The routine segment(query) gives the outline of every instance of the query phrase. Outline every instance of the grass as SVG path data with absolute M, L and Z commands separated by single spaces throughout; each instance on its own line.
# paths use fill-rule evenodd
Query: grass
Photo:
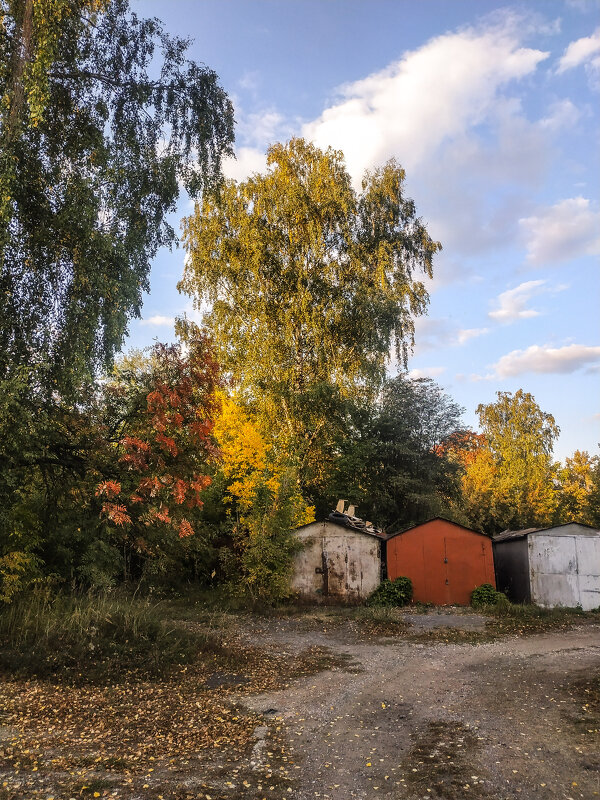
M 574 625 L 588 622 L 600 622 L 600 613 L 596 611 L 585 612 L 579 608 L 544 608 L 529 604 L 513 604 L 507 601 L 493 606 L 485 607 L 478 610 L 491 618 L 487 627 L 496 634 L 528 634 L 559 629 L 568 629 Z
M 131 672 L 141 678 L 167 674 L 173 667 L 192 663 L 213 653 L 233 670 L 247 662 L 248 654 L 235 645 L 235 630 L 240 627 L 240 614 L 250 614 L 219 603 L 219 596 L 201 595 L 183 599 L 153 602 L 149 599 L 109 594 L 47 597 L 33 594 L 0 609 L 0 671 L 20 677 L 30 676 L 87 682 L 114 680 Z M 261 610 L 268 617 L 295 619 L 303 628 L 324 631 L 346 628 L 357 637 L 399 637 L 419 641 L 436 641 L 478 643 L 505 635 L 527 635 L 550 630 L 568 629 L 574 624 L 600 621 L 600 613 L 565 608 L 545 609 L 530 605 L 514 605 L 507 601 L 477 610 L 488 618 L 485 631 L 462 630 L 454 627 L 420 631 L 407 623 L 403 609 L 390 607 L 348 606 L 307 607 L 290 604 Z
M 111 680 L 124 673 L 133 673 L 141 677 L 161 674 L 174 665 L 189 663 L 200 651 L 217 650 L 222 646 L 219 637 L 210 631 L 190 631 L 165 619 L 165 612 L 161 604 L 142 599 L 122 598 L 109 595 L 57 596 L 51 599 L 33 593 L 0 610 L 0 670 L 21 677 L 35 676 L 44 678 L 79 679 L 86 681 Z

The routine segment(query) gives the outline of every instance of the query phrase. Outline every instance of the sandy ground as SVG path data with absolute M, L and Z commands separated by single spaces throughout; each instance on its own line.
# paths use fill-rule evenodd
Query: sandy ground
M 307 630 L 294 620 L 257 620 L 246 634 L 248 641 L 294 653 L 312 645 L 325 647 L 348 660 L 351 669 L 339 668 L 298 680 L 287 689 L 238 699 L 249 708 L 264 715 L 287 737 L 296 780 L 289 795 L 297 800 L 369 798 L 481 798 L 488 800 L 520 798 L 592 798 L 600 795 L 600 740 L 597 718 L 587 706 L 579 684 L 600 671 L 600 626 L 594 625 L 522 638 L 510 637 L 484 644 L 415 643 L 401 639 L 358 640 L 343 629 Z M 420 627 L 454 624 L 477 631 L 484 622 L 478 615 L 462 615 L 457 619 L 436 620 L 436 615 L 415 615 L 408 621 Z M 256 762 L 264 759 L 263 728 L 257 730 Z

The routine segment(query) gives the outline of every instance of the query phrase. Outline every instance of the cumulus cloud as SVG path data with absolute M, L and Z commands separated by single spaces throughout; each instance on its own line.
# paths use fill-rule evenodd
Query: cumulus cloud
M 473 328 L 471 329 L 463 329 L 458 331 L 457 338 L 458 344 L 462 345 L 463 344 L 472 339 L 477 338 L 490 332 L 488 328 Z
M 144 326 L 173 326 L 175 322 L 174 317 L 159 315 L 155 315 L 145 319 L 141 320 L 140 324 Z
M 545 283 L 544 279 L 525 282 L 514 288 L 501 293 L 496 300 L 498 307 L 488 313 L 489 317 L 500 322 L 507 323 L 513 322 L 519 319 L 529 318 L 539 316 L 540 312 L 534 309 L 525 307 L 529 300 L 535 295 L 540 293 Z
M 344 151 L 350 171 L 357 179 L 365 169 L 383 162 L 392 155 L 399 154 L 403 164 L 410 169 L 427 160 L 444 141 L 461 137 L 467 129 L 484 121 L 495 109 L 499 93 L 503 87 L 532 73 L 549 53 L 521 46 L 519 29 L 514 19 L 508 17 L 487 27 L 470 28 L 436 37 L 419 49 L 405 53 L 403 57 L 381 71 L 342 87 L 339 100 L 326 109 L 318 119 L 304 125 L 303 134 L 321 146 L 331 145 Z
M 238 181 L 246 180 L 249 176 L 256 172 L 264 172 L 266 168 L 266 155 L 265 151 L 254 147 L 241 147 L 237 149 L 236 158 L 228 158 L 223 160 L 223 172 L 225 177 Z
M 575 372 L 585 366 L 592 366 L 600 363 L 600 346 L 588 346 L 572 344 L 558 348 L 547 346 L 534 345 L 524 350 L 515 350 L 501 357 L 494 367 L 496 376 L 500 378 L 512 377 L 526 373 L 551 374 L 566 374 Z
M 592 210 L 589 199 L 577 197 L 563 200 L 552 206 L 540 210 L 536 215 L 520 219 L 519 223 L 527 248 L 527 261 L 537 266 L 573 259 L 585 255 L 595 255 L 600 253 L 600 212 Z
M 581 117 L 581 111 L 567 98 L 555 102 L 549 107 L 549 115 L 540 120 L 540 127 L 549 131 L 555 131 L 575 125 Z
M 594 73 L 600 72 L 600 27 L 590 36 L 581 38 L 569 44 L 559 62 L 556 73 L 561 74 L 568 70 L 579 66 L 583 64 Z
M 435 37 L 417 49 L 409 51 L 383 69 L 339 88 L 335 97 L 318 117 L 301 125 L 299 120 L 285 119 L 274 109 L 265 109 L 256 114 L 244 114 L 243 107 L 236 107 L 239 147 L 236 160 L 228 160 L 223 167 L 226 175 L 239 181 L 267 167 L 264 154 L 269 143 L 299 133 L 322 147 L 332 146 L 343 151 L 356 189 L 365 171 L 382 164 L 396 156 L 407 171 L 407 193 L 415 197 L 430 234 L 459 259 L 502 246 L 519 235 L 518 219 L 527 215 L 522 196 L 523 186 L 538 186 L 551 162 L 551 138 L 578 118 L 578 112 L 571 100 L 558 100 L 541 119 L 532 121 L 526 118 L 518 93 L 518 83 L 531 77 L 550 53 L 523 45 L 531 32 L 553 33 L 552 25 L 545 31 L 543 21 L 531 14 L 519 16 L 505 11 L 484 17 L 476 26 L 467 27 Z M 444 277 L 448 261 L 443 254 L 436 261 L 436 280 L 454 280 L 454 275 Z
M 447 317 L 432 318 L 428 317 L 420 317 L 415 320 L 415 355 L 447 346 L 461 346 L 470 340 L 489 333 L 489 328 L 480 328 L 460 329 L 452 320 Z

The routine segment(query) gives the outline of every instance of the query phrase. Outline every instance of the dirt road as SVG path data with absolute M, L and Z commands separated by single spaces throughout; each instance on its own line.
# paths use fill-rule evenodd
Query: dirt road
M 480 645 L 436 643 L 420 644 L 404 640 L 353 641 L 344 631 L 305 631 L 291 620 L 259 622 L 247 635 L 256 642 L 291 652 L 315 645 L 327 647 L 350 662 L 350 671 L 340 668 L 301 679 L 285 690 L 240 698 L 240 702 L 271 719 L 288 740 L 296 781 L 288 796 L 299 799 L 349 800 L 353 798 L 479 798 L 486 800 L 517 798 L 592 798 L 600 795 L 600 743 L 598 711 L 585 702 L 585 681 L 600 669 L 600 625 L 521 638 L 511 637 Z M 257 730 L 256 764 L 270 756 L 261 739 L 265 728 Z

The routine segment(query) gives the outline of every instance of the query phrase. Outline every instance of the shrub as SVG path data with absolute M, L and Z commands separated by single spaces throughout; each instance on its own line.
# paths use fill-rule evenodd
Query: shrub
M 471 606 L 474 608 L 480 608 L 486 606 L 496 605 L 506 600 L 506 596 L 502 592 L 498 592 L 491 584 L 487 583 L 479 586 L 474 589 L 471 595 Z
M 371 606 L 404 606 L 411 602 L 413 591 L 412 581 L 407 577 L 401 576 L 392 581 L 387 579 L 381 582 L 381 583 L 368 598 L 367 604 Z

